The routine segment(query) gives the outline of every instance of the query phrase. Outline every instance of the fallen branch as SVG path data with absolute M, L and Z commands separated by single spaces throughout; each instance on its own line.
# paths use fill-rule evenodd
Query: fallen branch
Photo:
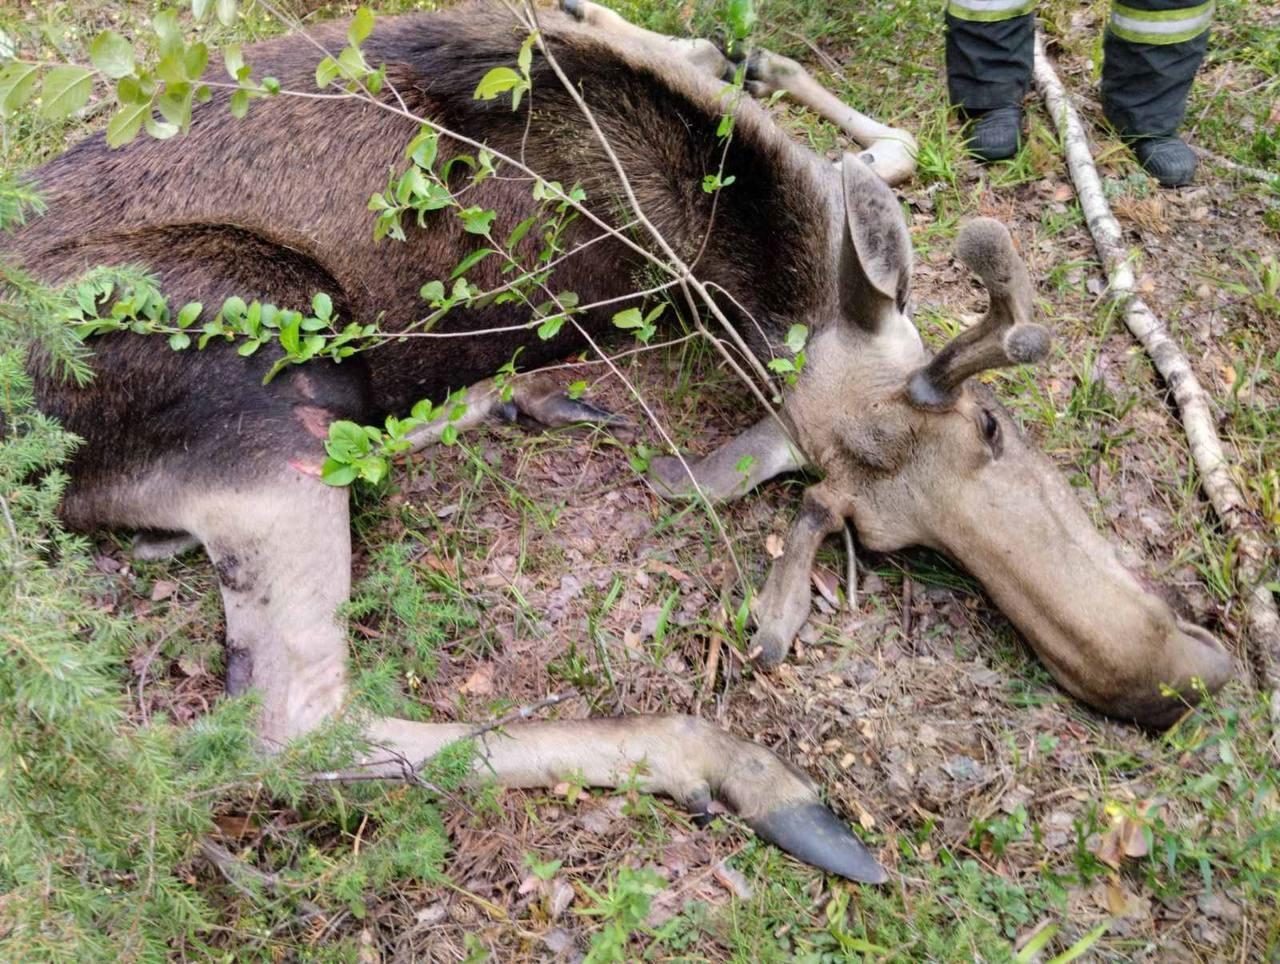
M 1273 597 L 1263 580 L 1269 551 L 1260 535 L 1218 437 L 1209 397 L 1165 325 L 1136 292 L 1132 263 L 1136 253 L 1125 245 L 1119 224 L 1110 210 L 1091 154 L 1085 128 L 1045 52 L 1042 36 L 1037 32 L 1035 43 L 1034 80 L 1065 146 L 1068 166 L 1091 234 L 1108 277 L 1109 287 L 1130 331 L 1139 340 L 1174 397 L 1201 484 L 1226 532 L 1236 539 L 1239 552 L 1238 577 L 1244 592 L 1250 656 L 1261 688 L 1271 690 L 1271 716 L 1280 723 L 1280 620 Z
M 1221 156 L 1201 147 L 1193 147 L 1194 151 L 1200 158 L 1242 177 L 1268 184 L 1280 183 L 1280 172 L 1273 172 L 1239 163 Z

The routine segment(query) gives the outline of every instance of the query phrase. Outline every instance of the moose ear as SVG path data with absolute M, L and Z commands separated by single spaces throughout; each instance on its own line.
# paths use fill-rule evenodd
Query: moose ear
M 839 269 L 839 287 L 841 306 L 844 316 L 860 326 L 875 332 L 891 309 L 905 310 L 910 281 L 911 247 L 903 216 L 892 190 L 863 162 L 853 155 L 845 153 L 841 166 L 846 229 L 841 249 Z

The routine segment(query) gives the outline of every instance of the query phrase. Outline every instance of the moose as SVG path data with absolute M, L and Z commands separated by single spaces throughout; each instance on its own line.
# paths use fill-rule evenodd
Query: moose
M 547 176 L 582 185 L 592 218 L 574 220 L 565 246 L 592 250 L 557 267 L 556 283 L 594 302 L 631 296 L 643 262 L 626 232 L 615 159 L 655 227 L 716 289 L 746 348 L 762 361 L 776 356 L 791 324 L 808 325 L 807 365 L 781 392 L 781 408 L 704 459 L 656 459 L 649 481 L 664 496 L 729 500 L 785 471 L 817 474 L 755 606 L 754 650 L 762 670 L 781 662 L 810 609 L 809 572 L 821 541 L 850 520 L 863 546 L 882 552 L 919 544 L 947 553 L 976 576 L 1066 690 L 1106 714 L 1156 728 L 1171 723 L 1195 696 L 1195 681 L 1212 691 L 1232 675 L 1232 658 L 1206 630 L 1188 624 L 1123 566 L 1058 474 L 975 375 L 1040 359 L 1050 347 L 1047 330 L 1033 322 L 1034 287 L 1005 227 L 981 218 L 961 229 L 957 255 L 983 282 L 991 302 L 985 317 L 931 355 L 910 319 L 911 249 L 902 213 L 887 182 L 910 174 L 913 141 L 839 103 L 792 61 L 756 50 L 744 66 L 752 91 L 786 90 L 842 125 L 865 150 L 832 163 L 793 142 L 750 97 L 737 104 L 732 139 L 718 137 L 727 76 L 740 67 L 712 43 L 652 35 L 593 3 L 571 0 L 560 11 L 538 11 L 540 41 L 529 64 L 533 95 L 522 108 L 473 96 L 488 70 L 515 62 L 529 32 L 505 6 L 482 4 L 381 20 L 363 47 L 404 109 L 348 99 L 278 97 L 259 102 L 244 120 L 228 118 L 224 91 L 198 109 L 189 135 L 112 150 L 96 134 L 32 173 L 49 209 L 6 241 L 6 253 L 51 284 L 70 281 L 94 265 L 144 265 L 171 299 L 216 304 L 233 295 L 301 308 L 326 291 L 338 316 L 397 330 L 422 314 L 421 281 L 446 275 L 477 242 L 444 213 L 407 227 L 405 242 L 374 241 L 365 207 L 425 118 Z M 514 305 L 493 302 L 445 317 L 439 330 L 468 337 L 394 339 L 342 361 L 290 366 L 264 385 L 272 351 L 245 357 L 216 340 L 203 351 L 172 352 L 163 339 L 124 332 L 92 338 L 94 379 L 71 386 L 32 362 L 40 407 L 81 437 L 61 510 L 69 526 L 137 531 L 137 551 L 153 556 L 197 541 L 210 556 L 224 601 L 227 692 L 258 691 L 262 741 L 274 747 L 349 711 L 345 629 L 336 615 L 351 591 L 348 493 L 320 480 L 327 428 L 335 419 L 369 422 L 469 386 L 463 425 L 513 411 L 546 425 L 609 420 L 609 414 L 523 375 L 505 400 L 490 378 L 515 352 L 529 371 L 611 331 L 611 310 L 591 310 L 552 340 L 539 339 Z M 478 736 L 476 772 L 513 787 L 548 786 L 571 776 L 605 788 L 640 774 L 642 785 L 700 812 L 722 800 L 762 836 L 809 863 L 858 881 L 883 882 L 888 875 L 853 833 L 822 804 L 813 782 L 767 749 L 691 716 L 628 717 L 522 722 Z M 476 732 L 469 724 L 362 720 L 369 747 L 358 767 L 393 776 Z M 254 45 L 247 61 L 287 89 L 309 90 L 320 51 L 342 46 L 342 23 Z M 530 213 L 530 179 L 513 176 L 478 183 L 472 197 L 512 225 Z M 697 188 L 722 157 L 733 184 L 714 195 Z M 482 287 L 502 283 L 492 258 L 468 273 Z M 415 435 L 418 449 L 441 437 L 434 423 Z

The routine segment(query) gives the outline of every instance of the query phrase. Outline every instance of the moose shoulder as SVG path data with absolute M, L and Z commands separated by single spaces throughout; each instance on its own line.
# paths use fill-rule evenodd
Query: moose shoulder
M 928 544 L 950 553 L 980 578 L 1066 688 L 1105 712 L 1155 725 L 1171 720 L 1195 677 L 1213 689 L 1230 675 L 1230 658 L 1205 631 L 1184 625 L 1124 569 L 1050 465 L 971 376 L 989 366 L 1033 360 L 1046 350 L 1046 334 L 1030 323 L 1031 285 L 1003 227 L 984 220 L 965 229 L 959 254 L 984 281 L 993 299 L 987 319 L 931 360 L 907 315 L 911 252 L 896 199 L 870 166 L 849 155 L 836 167 L 791 143 L 755 103 L 740 103 L 723 167 L 735 182 L 715 198 L 699 186 L 721 163 L 722 59 L 648 35 L 593 4 L 573 3 L 573 14 L 546 14 L 541 36 L 591 110 L 651 221 L 701 278 L 730 293 L 744 343 L 766 360 L 794 323 L 810 327 L 809 361 L 778 413 L 691 469 L 701 491 L 714 498 L 738 494 L 740 456 L 754 455 L 751 483 L 808 463 L 820 472 L 756 608 L 762 663 L 781 660 L 809 609 L 808 572 L 819 541 L 849 518 L 872 549 Z M 527 33 L 501 7 L 474 6 L 382 21 L 364 46 L 367 59 L 384 64 L 403 111 L 350 100 L 272 98 L 237 123 L 217 100 L 199 109 L 190 136 L 111 151 L 92 137 L 34 174 L 50 211 L 15 236 L 12 254 L 47 281 L 67 281 L 94 264 L 144 264 L 171 300 L 218 304 L 231 295 L 302 308 L 318 290 L 331 294 L 339 316 L 396 331 L 422 315 L 421 282 L 444 277 L 481 242 L 451 216 L 429 217 L 401 243 L 374 243 L 365 209 L 425 117 L 566 184 L 581 183 L 598 221 L 576 220 L 563 243 L 590 251 L 557 267 L 553 284 L 591 302 L 625 297 L 644 285 L 645 260 L 600 223 L 626 227 L 612 161 L 543 56 L 532 59 L 533 96 L 519 111 L 472 95 L 490 68 L 513 64 Z M 507 332 L 390 342 L 338 365 L 317 361 L 262 382 L 272 357 L 241 358 L 231 345 L 175 354 L 159 339 L 117 333 L 94 340 L 96 378 L 77 388 L 37 370 L 40 406 L 85 440 L 74 459 L 63 511 L 70 524 L 186 534 L 206 547 L 217 571 L 226 612 L 229 690 L 258 689 L 267 742 L 299 735 L 346 708 L 345 634 L 335 615 L 351 590 L 347 494 L 318 480 L 327 425 L 335 419 L 370 421 L 489 377 L 514 355 L 529 368 L 582 345 L 571 327 L 549 342 L 537 338 L 511 304 L 447 316 L 441 333 Z M 821 806 L 811 783 L 766 750 L 697 721 L 673 716 L 527 723 L 484 736 L 485 770 L 509 785 L 548 785 L 576 772 L 595 785 L 614 785 L 643 764 L 648 786 L 702 810 L 714 796 L 730 802 L 758 832 L 806 860 L 859 880 L 884 880 L 884 873 L 845 827 Z M 245 59 L 290 90 L 311 87 L 320 45 L 340 46 L 342 24 L 255 46 Z M 384 719 L 369 722 L 372 770 L 424 759 L 471 729 Z M 477 184 L 471 198 L 509 228 L 533 213 L 529 180 L 511 176 Z M 598 411 L 519 382 L 514 404 L 544 422 L 599 416 Z M 873 167 L 899 156 L 876 140 L 887 130 L 851 111 Z M 766 55 L 755 59 L 760 82 L 808 90 Z M 691 480 L 659 462 L 654 485 L 678 495 Z M 604 333 L 617 305 L 580 319 L 585 335 Z M 496 258 L 468 273 L 483 288 L 502 283 Z M 495 395 L 483 386 L 470 395 L 476 414 L 495 408 Z

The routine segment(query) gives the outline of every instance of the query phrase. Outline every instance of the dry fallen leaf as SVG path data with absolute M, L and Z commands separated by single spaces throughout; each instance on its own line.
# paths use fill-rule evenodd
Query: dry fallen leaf
M 1126 814 L 1116 817 L 1111 828 L 1105 833 L 1099 843 L 1097 858 L 1114 869 L 1118 869 L 1125 857 L 1136 858 L 1146 856 L 1148 852 L 1148 845 L 1143 821 Z
M 542 889 L 543 881 L 535 875 L 531 874 L 525 877 L 521 882 L 516 892 L 522 896 L 534 891 Z
M 811 579 L 815 587 L 823 598 L 833 607 L 839 607 L 838 586 L 838 579 L 834 574 L 824 569 L 814 569 L 811 574 Z
M 737 897 L 743 900 L 750 900 L 754 894 L 754 890 L 741 872 L 729 866 L 722 861 L 715 866 L 713 873 L 718 882 Z
M 654 559 L 650 559 L 647 563 L 647 567 L 650 572 L 665 574 L 679 583 L 688 583 L 692 581 L 690 575 L 663 561 Z
M 552 892 L 548 904 L 548 913 L 550 918 L 554 920 L 560 917 L 573 901 L 575 893 L 572 887 L 565 881 L 558 878 L 552 884 Z
M 252 818 L 246 815 L 225 814 L 214 816 L 214 822 L 222 836 L 233 838 L 242 838 L 251 834 L 255 831 L 256 825 Z
M 484 696 L 493 693 L 493 664 L 485 663 L 479 666 L 467 679 L 460 688 L 460 692 L 471 695 Z
M 166 580 L 157 580 L 153 585 L 152 591 L 150 597 L 151 601 L 161 601 L 170 598 L 175 592 L 178 585 L 174 582 Z
M 780 558 L 783 554 L 783 540 L 777 533 L 771 533 L 766 537 L 765 544 L 766 551 L 772 559 Z
M 381 955 L 375 946 L 371 932 L 367 929 L 363 929 L 359 936 L 359 949 L 357 959 L 361 964 L 378 964 L 381 960 Z
M 1146 915 L 1148 908 L 1146 900 L 1131 892 L 1119 879 L 1112 877 L 1093 891 L 1096 902 L 1112 916 L 1126 918 L 1142 917 Z
M 451 559 L 442 559 L 433 553 L 428 553 L 424 559 L 424 563 L 428 568 L 452 577 L 456 578 L 457 572 L 456 563 Z
M 1124 854 L 1131 858 L 1139 858 L 1147 855 L 1149 850 L 1144 826 L 1141 822 L 1125 817 L 1120 824 L 1121 840 Z
M 1118 869 L 1123 861 L 1123 849 L 1119 832 L 1119 827 L 1115 826 L 1102 836 L 1095 854 L 1100 861 L 1114 869 Z

